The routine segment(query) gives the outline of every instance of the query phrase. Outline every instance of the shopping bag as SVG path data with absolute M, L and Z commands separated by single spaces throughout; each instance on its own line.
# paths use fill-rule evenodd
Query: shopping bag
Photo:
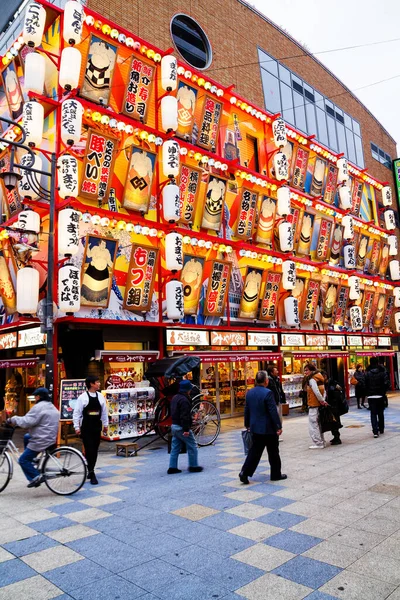
M 333 430 L 337 425 L 337 421 L 333 414 L 331 409 L 328 407 L 320 406 L 318 412 L 318 416 L 320 428 L 322 433 Z
M 253 443 L 252 440 L 252 436 L 250 431 L 246 429 L 241 432 L 243 441 L 244 451 L 245 455 L 247 455 Z

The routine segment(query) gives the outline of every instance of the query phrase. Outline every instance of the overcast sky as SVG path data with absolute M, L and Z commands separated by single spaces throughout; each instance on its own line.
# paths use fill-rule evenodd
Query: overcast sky
M 391 80 L 354 92 L 365 105 L 376 117 L 399 144 L 400 142 L 400 0 L 336 0 L 332 2 L 322 2 L 318 0 L 252 0 L 248 2 L 286 31 L 301 43 L 323 63 L 352 91 L 365 85 L 398 76 Z M 321 51 L 395 39 L 398 41 L 348 50 L 318 54 Z M 340 107 L 340 98 L 336 102 Z

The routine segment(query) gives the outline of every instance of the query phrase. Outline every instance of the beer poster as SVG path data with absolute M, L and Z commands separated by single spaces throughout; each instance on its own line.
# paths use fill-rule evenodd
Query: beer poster
M 337 297 L 337 303 L 336 310 L 334 318 L 334 325 L 343 326 L 345 322 L 347 306 L 348 305 L 350 288 L 342 285 L 339 289 Z
M 385 327 L 389 327 L 390 325 L 393 312 L 394 308 L 394 301 L 395 299 L 393 295 L 392 295 L 388 297 L 382 326 Z
M 211 273 L 209 279 L 204 311 L 205 316 L 223 316 L 225 311 L 228 292 L 231 268 L 231 263 L 220 260 L 215 260 L 212 262 Z
M 88 100 L 107 106 L 109 102 L 115 65 L 117 54 L 117 47 L 95 35 L 91 35 L 84 78 L 80 91 L 80 95 Z
M 140 58 L 138 58 L 133 55 L 130 67 L 129 75 L 122 108 L 122 113 L 136 120 L 146 123 L 147 113 L 152 91 L 156 67 Z
M 363 310 L 363 326 L 368 327 L 372 316 L 374 301 L 374 292 L 370 291 L 365 291 L 364 297 Z
M 332 221 L 325 219 L 321 219 L 316 251 L 316 260 L 323 261 L 327 259 L 328 254 L 331 235 L 333 225 Z
M 180 280 L 183 286 L 184 300 L 184 315 L 196 315 L 202 287 L 204 263 L 204 259 L 205 258 L 191 255 L 184 255 L 183 269 L 181 270 Z
M 186 81 L 179 81 L 177 93 L 178 113 L 178 128 L 176 132 L 176 135 L 190 141 L 191 140 L 193 124 L 195 113 L 198 90 L 192 86 L 188 85 Z
M 179 179 L 180 201 L 180 217 L 179 222 L 186 224 L 192 223 L 194 219 L 196 209 L 198 194 L 200 189 L 201 177 L 202 172 L 198 169 L 186 164 L 181 163 Z
M 252 238 L 253 228 L 258 200 L 258 193 L 252 190 L 246 188 L 242 188 L 241 193 L 239 212 L 238 214 L 236 230 L 236 236 L 241 239 L 248 240 Z
M 207 186 L 201 227 L 218 231 L 220 230 L 227 185 L 227 181 L 210 174 Z
M 124 208 L 137 211 L 146 214 L 149 208 L 153 180 L 157 156 L 155 153 L 136 147 L 132 147 L 129 161 L 129 165 L 124 190 L 122 203 Z
M 309 156 L 309 151 L 299 146 L 298 145 L 296 152 L 293 171 L 292 184 L 293 187 L 304 191 L 304 186 L 307 169 L 308 160 Z
M 302 321 L 307 322 L 315 322 L 316 307 L 317 309 L 320 287 L 320 282 L 316 281 L 310 279 L 308 285 L 307 293 L 305 299 L 303 315 Z
M 333 204 L 335 199 L 338 175 L 338 169 L 334 165 L 330 164 L 328 166 L 326 182 L 325 190 L 323 199 L 326 203 Z
M 215 151 L 217 142 L 222 111 L 222 103 L 217 101 L 213 97 L 206 95 L 205 100 L 204 107 L 199 129 L 199 136 L 197 141 L 197 145 L 211 152 Z
M 132 250 L 127 278 L 123 308 L 132 311 L 149 312 L 151 305 L 153 292 L 156 273 L 157 258 L 159 249 L 147 246 L 132 244 Z
M 269 321 L 276 319 L 276 310 L 278 305 L 280 285 L 282 277 L 282 273 L 268 272 L 265 285 L 265 289 L 260 309 L 259 319 Z
M 113 168 L 115 153 L 117 148 L 118 140 L 111 136 L 89 129 L 88 133 L 80 192 L 81 196 L 90 200 L 97 200 L 100 207 L 107 201 Z
M 363 184 L 362 182 L 355 179 L 353 184 L 352 195 L 352 205 L 351 212 L 354 216 L 358 216 L 359 214 L 362 198 Z
M 263 274 L 263 270 L 247 266 L 242 296 L 240 304 L 239 318 L 254 319 L 257 317 L 259 299 Z

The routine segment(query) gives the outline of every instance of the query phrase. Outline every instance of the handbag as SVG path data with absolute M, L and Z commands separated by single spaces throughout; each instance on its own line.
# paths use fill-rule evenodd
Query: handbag
M 329 431 L 337 427 L 337 421 L 332 411 L 329 407 L 320 406 L 318 410 L 318 419 L 320 428 L 322 433 Z
M 353 375 L 350 380 L 350 384 L 354 386 L 358 384 L 358 380 L 353 376 L 355 375 Z
M 253 444 L 252 435 L 250 431 L 246 429 L 241 432 L 243 442 L 244 450 L 245 455 L 247 455 L 249 451 Z

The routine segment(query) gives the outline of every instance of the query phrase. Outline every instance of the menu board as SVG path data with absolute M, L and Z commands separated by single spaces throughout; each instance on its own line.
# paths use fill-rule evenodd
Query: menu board
M 61 380 L 60 391 L 60 421 L 72 421 L 73 410 L 74 410 L 77 398 L 84 392 L 87 390 L 85 383 L 85 379 L 65 379 Z

